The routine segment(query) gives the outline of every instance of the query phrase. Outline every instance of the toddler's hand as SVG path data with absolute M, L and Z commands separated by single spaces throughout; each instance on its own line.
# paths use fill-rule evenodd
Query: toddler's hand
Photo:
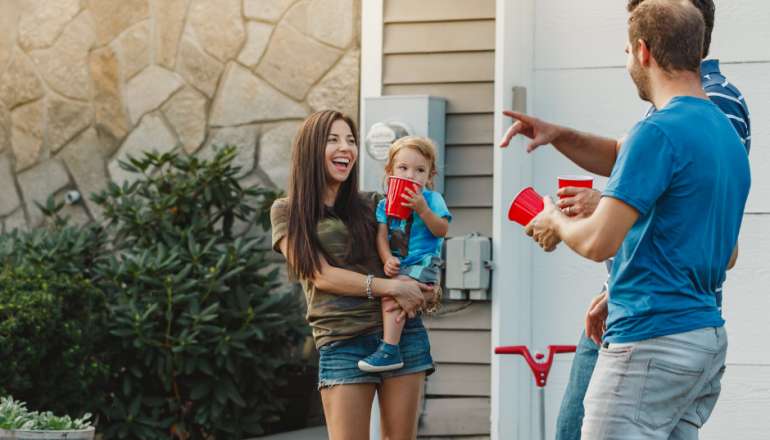
M 394 256 L 390 256 L 386 261 L 384 267 L 384 271 L 386 275 L 390 277 L 394 277 L 399 274 L 400 264 L 400 260 Z
M 429 209 L 429 208 L 420 188 L 416 192 L 410 188 L 405 188 L 405 192 L 401 197 L 406 201 L 402 202 L 403 206 L 413 209 L 418 215 L 421 215 Z

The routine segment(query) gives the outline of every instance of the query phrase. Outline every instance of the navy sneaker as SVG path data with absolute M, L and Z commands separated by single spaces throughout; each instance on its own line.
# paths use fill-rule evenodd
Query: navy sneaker
M 395 370 L 402 368 L 404 364 L 401 355 L 400 350 L 398 345 L 389 344 L 383 341 L 375 352 L 358 362 L 359 369 L 366 372 L 376 373 Z

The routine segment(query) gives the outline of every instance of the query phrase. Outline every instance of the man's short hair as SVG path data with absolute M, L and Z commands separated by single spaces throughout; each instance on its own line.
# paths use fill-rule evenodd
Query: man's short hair
M 677 71 L 690 71 L 697 72 L 700 66 L 705 27 L 703 17 L 695 7 L 687 0 L 646 0 L 633 10 L 629 18 L 629 38 L 634 54 L 638 50 L 639 40 L 644 41 L 659 66 L 665 71 L 671 73 Z
M 713 30 L 715 22 L 715 4 L 713 0 L 690 0 L 695 7 L 701 12 L 705 25 L 704 40 L 703 45 L 702 58 L 705 59 L 709 53 Z M 629 13 L 633 12 L 644 0 L 628 0 L 627 9 Z

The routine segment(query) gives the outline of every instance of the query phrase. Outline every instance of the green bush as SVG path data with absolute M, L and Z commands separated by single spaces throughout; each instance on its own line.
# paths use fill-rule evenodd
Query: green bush
M 278 373 L 289 361 L 290 352 L 306 333 L 296 296 L 275 291 L 280 285 L 276 270 L 270 271 L 263 239 L 249 236 L 236 238 L 233 229 L 237 221 L 247 225 L 266 222 L 266 208 L 276 196 L 271 190 L 241 187 L 237 179 L 239 169 L 231 164 L 236 152 L 233 148 L 224 148 L 211 161 L 173 154 L 149 154 L 122 164 L 124 169 L 143 175 L 132 184 L 114 185 L 93 199 L 103 207 L 112 239 L 112 253 L 95 265 L 99 285 L 107 294 L 110 313 L 107 326 L 112 341 L 109 362 L 114 366 L 108 403 L 102 409 L 108 438 L 166 439 L 172 435 L 194 439 L 235 439 L 262 432 L 264 424 L 275 419 L 283 404 L 273 393 L 282 381 Z
M 104 344 L 103 329 L 106 306 L 104 296 L 84 274 L 76 271 L 82 261 L 90 258 L 91 247 L 98 247 L 98 238 L 94 229 L 65 228 L 11 234 L 0 239 L 0 260 L 3 268 L 0 272 L 0 395 L 11 394 L 26 401 L 34 408 L 81 415 L 98 407 L 99 390 L 107 377 L 107 369 L 100 359 Z

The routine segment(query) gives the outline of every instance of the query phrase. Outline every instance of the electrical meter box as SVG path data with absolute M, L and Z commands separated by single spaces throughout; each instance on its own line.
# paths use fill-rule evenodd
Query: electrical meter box
M 444 185 L 445 133 L 446 102 L 444 98 L 421 95 L 390 95 L 392 96 L 370 97 L 364 99 L 364 111 L 362 125 L 361 147 L 359 156 L 361 163 L 361 189 L 365 191 L 385 192 L 384 168 L 387 160 L 389 146 L 398 139 L 405 136 L 423 136 L 432 139 L 437 148 L 437 174 L 434 178 L 434 190 L 443 193 Z
M 489 300 L 490 277 L 493 266 L 491 258 L 491 239 L 476 233 L 446 240 L 446 267 L 445 286 L 448 293 L 448 298 L 452 300 Z

